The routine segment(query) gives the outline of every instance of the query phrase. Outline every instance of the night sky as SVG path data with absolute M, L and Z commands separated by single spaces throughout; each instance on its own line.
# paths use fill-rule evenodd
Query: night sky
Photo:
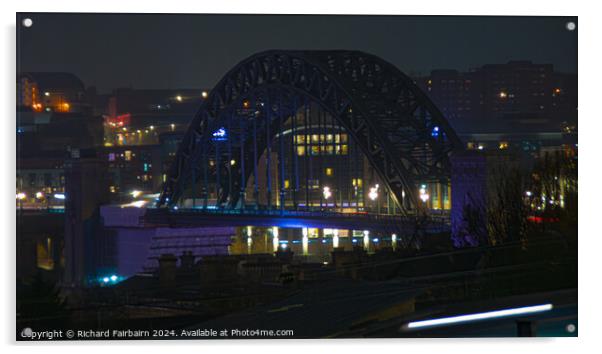
M 256 52 L 271 49 L 345 49 L 366 51 L 381 57 L 390 62 L 409 75 L 427 74 L 433 69 L 454 69 L 463 70 L 491 63 L 504 63 L 510 60 L 531 60 L 538 63 L 552 63 L 557 71 L 577 73 L 577 31 L 568 31 L 565 26 L 568 21 L 578 22 L 574 17 L 475 17 L 363 16 L 197 15 L 59 14 L 17 14 L 19 71 L 61 71 L 72 72 L 81 78 L 87 86 L 96 86 L 102 93 L 117 87 L 132 86 L 136 88 L 210 88 L 236 63 Z M 23 17 L 33 18 L 33 26 L 29 29 L 20 25 Z

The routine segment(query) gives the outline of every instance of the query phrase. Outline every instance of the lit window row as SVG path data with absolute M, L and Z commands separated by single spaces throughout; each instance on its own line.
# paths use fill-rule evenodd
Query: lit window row
M 310 135 L 295 135 L 295 142 L 298 144 L 306 144 L 333 143 L 345 143 L 349 140 L 347 134 L 314 134 Z
M 344 145 L 313 145 L 309 146 L 309 149 L 306 149 L 306 146 L 297 146 L 297 156 L 314 155 L 348 155 L 348 145 Z

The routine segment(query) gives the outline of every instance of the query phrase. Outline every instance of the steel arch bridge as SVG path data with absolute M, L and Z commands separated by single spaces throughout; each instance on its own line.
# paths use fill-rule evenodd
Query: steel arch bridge
M 399 214 L 408 215 L 421 206 L 418 189 L 421 182 L 449 181 L 450 171 L 449 153 L 461 146 L 460 140 L 441 113 L 411 79 L 385 60 L 367 53 L 356 51 L 295 51 L 273 50 L 254 54 L 233 67 L 211 91 L 193 118 L 181 143 L 157 205 L 161 207 L 173 207 L 182 201 L 185 192 L 204 201 L 202 207 L 207 208 L 210 194 L 214 209 L 244 209 L 248 198 L 258 203 L 258 183 L 263 182 L 267 195 L 267 208 L 285 208 L 288 202 L 295 210 L 308 205 L 300 202 L 299 160 L 302 155 L 296 136 L 302 134 L 301 144 L 308 149 L 306 153 L 320 155 L 322 151 L 334 154 L 360 153 L 381 182 L 394 208 Z M 334 137 L 326 142 L 320 134 L 319 147 L 309 146 L 310 132 L 326 128 L 339 139 L 345 138 L 334 132 L 344 132 L 355 145 L 347 152 L 336 146 Z M 317 167 L 305 164 L 306 174 L 310 175 Z M 312 183 L 305 175 L 306 189 Z M 279 176 L 275 177 L 271 171 L 275 169 Z M 274 177 L 280 181 L 274 187 Z M 276 152 L 277 159 L 270 158 Z M 272 194 L 277 198 L 274 205 Z M 317 189 L 326 188 L 320 184 Z

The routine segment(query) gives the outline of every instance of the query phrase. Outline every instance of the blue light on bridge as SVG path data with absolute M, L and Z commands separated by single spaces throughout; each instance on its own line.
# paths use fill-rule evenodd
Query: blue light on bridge
M 212 134 L 214 142 L 215 141 L 223 141 L 227 140 L 227 132 L 225 128 L 223 127 L 222 127 L 218 129 Z
M 431 132 L 431 136 L 434 137 L 438 137 L 439 135 L 439 128 L 440 127 L 437 126 L 433 127 L 433 128 Z
M 110 274 L 112 275 L 105 276 L 100 278 L 99 281 L 101 285 L 106 286 L 110 286 L 116 284 L 124 279 L 124 278 L 115 274 Z

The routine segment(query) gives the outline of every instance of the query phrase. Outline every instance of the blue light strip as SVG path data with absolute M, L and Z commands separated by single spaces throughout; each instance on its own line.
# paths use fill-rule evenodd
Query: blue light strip
M 553 304 L 544 304 L 542 305 L 538 305 L 516 308 L 500 310 L 464 315 L 419 321 L 409 322 L 405 327 L 405 329 L 415 329 L 433 327 L 447 325 L 456 324 L 481 320 L 498 318 L 543 312 L 553 310 Z

